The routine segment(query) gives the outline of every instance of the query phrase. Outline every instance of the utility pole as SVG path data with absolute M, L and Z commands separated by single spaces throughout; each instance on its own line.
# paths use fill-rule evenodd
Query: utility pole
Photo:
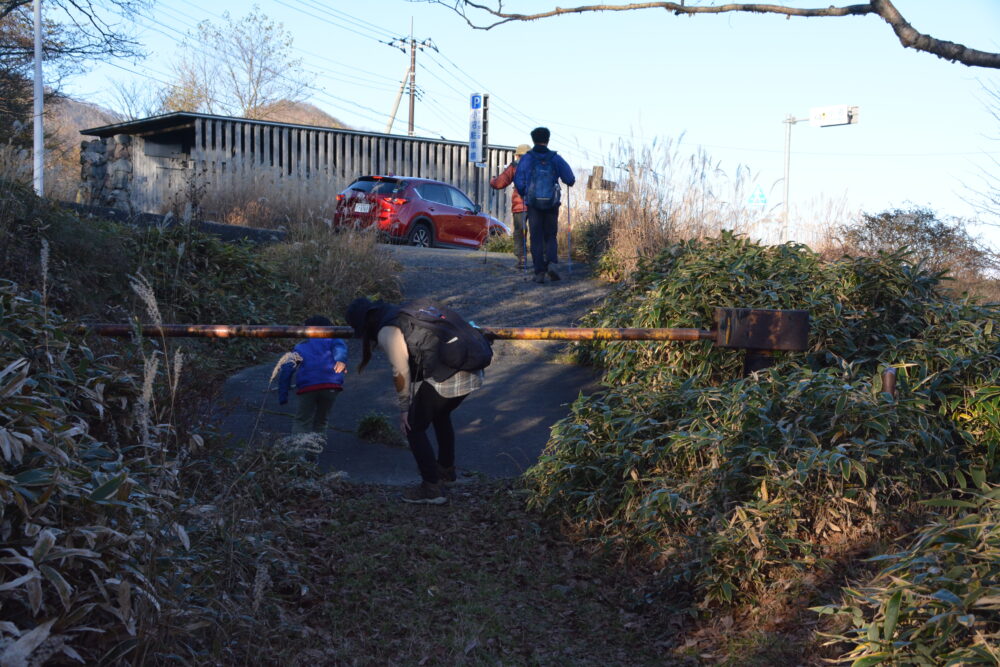
M 34 169 L 33 176 L 35 193 L 39 196 L 43 196 L 44 186 L 44 153 L 43 130 L 43 102 L 42 57 L 41 22 L 41 0 L 34 0 L 34 77 L 33 102 L 34 128 L 33 159 Z
M 416 91 L 415 85 L 416 55 L 417 50 L 428 48 L 438 51 L 436 46 L 429 37 L 420 42 L 416 41 L 413 34 L 413 22 L 411 17 L 411 32 L 409 38 L 397 38 L 389 42 L 383 42 L 389 45 L 398 48 L 405 53 L 408 46 L 410 55 L 410 64 L 408 72 L 409 90 L 409 105 L 408 136 L 414 136 L 414 128 Z M 398 107 L 399 95 L 397 98 L 388 127 L 391 129 L 391 125 Z M 403 77 L 406 83 L 407 77 Z

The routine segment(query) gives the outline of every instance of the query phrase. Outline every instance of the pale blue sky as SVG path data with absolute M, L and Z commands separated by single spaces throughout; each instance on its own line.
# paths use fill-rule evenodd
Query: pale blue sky
M 416 39 L 431 38 L 439 51 L 418 53 L 416 81 L 424 96 L 416 108 L 417 134 L 461 140 L 467 137 L 469 93 L 491 93 L 491 143 L 513 145 L 527 141 L 530 128 L 543 123 L 553 130 L 552 146 L 578 168 L 607 163 L 611 146 L 622 137 L 640 144 L 678 138 L 687 153 L 702 147 L 729 173 L 742 164 L 757 175 L 771 206 L 781 203 L 785 116 L 807 117 L 810 107 L 845 104 L 860 106 L 859 124 L 820 129 L 801 122 L 792 129 L 791 203 L 806 208 L 817 198 L 846 199 L 849 205 L 871 211 L 913 204 L 929 206 L 947 215 L 973 216 L 965 186 L 979 187 L 981 172 L 1000 156 L 1000 122 L 987 110 L 984 85 L 1000 90 L 1000 71 L 952 64 L 925 53 L 902 48 L 887 24 L 873 17 L 794 19 L 746 15 L 679 17 L 655 10 L 570 16 L 475 31 L 444 6 L 404 0 L 341 1 L 305 0 L 259 0 L 260 10 L 285 25 L 307 70 L 316 73 L 310 101 L 355 128 L 382 132 L 409 56 L 381 42 L 408 35 L 412 18 Z M 895 0 L 898 8 L 917 30 L 983 50 L 1000 52 L 1000 0 Z M 136 25 L 137 33 L 150 52 L 149 60 L 121 65 L 151 78 L 166 79 L 179 36 L 203 19 L 217 20 L 224 10 L 242 17 L 251 3 L 231 1 L 159 0 L 150 18 Z M 138 76 L 105 65 L 68 83 L 70 92 L 108 105 L 108 79 Z M 565 2 L 507 2 L 508 9 L 537 10 Z M 405 134 L 407 106 L 404 98 L 393 131 Z M 790 2 L 797 6 L 823 6 L 828 1 Z

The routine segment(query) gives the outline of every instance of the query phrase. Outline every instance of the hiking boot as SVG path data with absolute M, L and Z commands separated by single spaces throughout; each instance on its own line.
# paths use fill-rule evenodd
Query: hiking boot
M 541 284 L 545 282 L 545 272 L 536 272 L 533 278 L 533 282 Z
M 550 268 L 549 268 L 547 272 L 549 277 L 551 281 L 559 281 L 561 278 L 559 274 L 554 270 Z
M 516 270 L 523 270 L 527 268 L 526 260 L 523 258 L 518 258 L 518 260 L 516 266 Z
M 457 482 L 457 474 L 454 466 L 448 467 L 444 467 L 439 464 L 437 468 L 440 484 L 445 486 L 449 486 Z
M 448 499 L 443 495 L 440 484 L 433 484 L 423 481 L 419 484 L 406 490 L 402 495 L 402 501 L 407 503 L 418 504 L 431 504 L 438 505 L 446 503 Z

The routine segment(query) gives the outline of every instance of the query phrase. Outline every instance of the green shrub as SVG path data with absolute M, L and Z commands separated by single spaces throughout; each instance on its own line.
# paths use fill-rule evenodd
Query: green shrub
M 817 612 L 837 614 L 845 618 L 851 627 L 846 633 L 829 635 L 831 642 L 850 647 L 843 657 L 864 665 L 893 664 L 933 665 L 996 665 L 1000 654 L 1000 529 L 1000 492 L 986 484 L 980 475 L 980 492 L 961 500 L 949 497 L 928 503 L 936 506 L 961 508 L 951 515 L 941 516 L 917 531 L 911 543 L 902 550 L 870 559 L 883 565 L 881 571 L 864 587 L 845 589 L 845 603 L 815 608 Z
M 594 215 L 588 218 L 575 230 L 576 252 L 584 261 L 593 262 L 599 261 L 608 251 L 611 247 L 612 225 L 614 218 L 610 213 L 599 211 Z
M 847 543 L 872 543 L 895 534 L 922 512 L 916 502 L 951 487 L 963 470 L 980 469 L 995 483 L 1000 405 L 1000 339 L 996 330 L 1000 310 L 949 296 L 939 288 L 939 277 L 909 264 L 901 253 L 826 263 L 802 245 L 764 247 L 730 234 L 717 239 L 679 243 L 642 264 L 633 281 L 620 287 L 586 323 L 591 326 L 634 327 L 710 327 L 713 306 L 807 309 L 812 320 L 808 353 L 779 355 L 774 368 L 742 378 L 742 352 L 698 344 L 605 342 L 587 348 L 586 355 L 604 368 L 606 391 L 576 400 L 570 416 L 555 426 L 547 450 L 528 474 L 532 505 L 575 525 L 589 538 L 625 554 L 644 554 L 664 560 L 664 583 L 686 585 L 702 606 L 753 601 L 799 572 L 821 566 Z M 900 373 L 897 397 L 882 393 L 881 371 L 891 366 Z
M 375 412 L 369 412 L 359 420 L 356 433 L 358 438 L 365 441 L 399 447 L 406 447 L 406 442 L 398 427 L 392 422 L 391 418 L 383 414 Z
M 512 235 L 491 235 L 485 245 L 485 250 L 492 253 L 497 253 L 514 254 L 514 243 Z
M 32 630 L 37 641 L 19 651 L 26 661 L 30 654 L 37 665 L 58 654 L 94 664 L 110 651 L 129 652 L 145 624 L 157 623 L 161 592 L 153 566 L 166 541 L 178 544 L 184 529 L 170 520 L 175 486 L 173 461 L 179 445 L 172 428 L 160 422 L 140 379 L 121 369 L 114 358 L 100 357 L 67 333 L 64 320 L 43 306 L 40 294 L 22 295 L 10 281 L 0 281 L 0 458 L 4 464 L 0 480 L 5 552 L 0 562 L 2 625 L 0 643 L 7 645 Z

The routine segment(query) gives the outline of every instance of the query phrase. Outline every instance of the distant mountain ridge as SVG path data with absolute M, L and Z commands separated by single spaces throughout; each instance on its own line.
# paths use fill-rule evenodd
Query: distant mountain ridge
M 299 102 L 279 101 L 265 108 L 261 119 L 292 124 L 308 125 L 341 129 L 354 129 L 312 104 L 305 102 Z
M 122 115 L 96 104 L 68 97 L 59 97 L 47 106 L 45 115 L 46 127 L 46 134 L 51 135 L 52 141 L 63 147 L 67 148 L 72 145 L 77 145 L 86 138 L 80 134 L 80 130 L 117 123 L 126 120 Z
M 131 120 L 123 115 L 94 103 L 67 97 L 60 97 L 48 105 L 46 111 L 46 132 L 51 138 L 51 142 L 65 148 L 76 145 L 85 138 L 79 131 Z M 300 102 L 279 101 L 270 105 L 263 110 L 261 119 L 284 123 L 343 129 L 354 129 L 310 103 Z

